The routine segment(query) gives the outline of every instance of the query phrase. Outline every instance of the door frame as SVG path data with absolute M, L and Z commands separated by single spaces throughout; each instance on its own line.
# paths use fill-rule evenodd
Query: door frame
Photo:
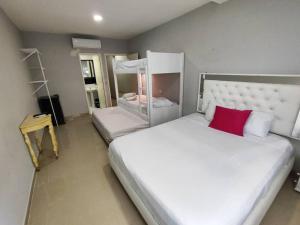
M 105 103 L 106 107 L 108 106 L 106 94 L 105 89 L 104 71 L 103 67 L 102 58 L 102 54 L 98 52 L 92 53 L 94 52 L 80 52 L 77 54 L 77 58 L 80 66 L 81 74 L 80 73 L 81 77 L 82 83 L 84 90 L 86 98 L 86 102 L 88 110 L 89 112 L 89 101 L 87 93 L 85 89 L 85 82 L 82 73 L 82 69 L 80 55 L 97 55 L 99 58 L 100 68 L 101 66 L 100 70 L 102 74 L 102 80 L 104 91 Z M 98 91 L 98 97 L 99 95 L 99 89 Z M 96 74 L 95 75 L 96 77 Z M 97 84 L 98 86 L 98 83 Z

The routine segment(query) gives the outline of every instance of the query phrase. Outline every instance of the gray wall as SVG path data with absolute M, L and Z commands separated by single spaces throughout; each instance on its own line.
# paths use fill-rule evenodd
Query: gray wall
M 8 19 L 4 13 L 0 8 L 0 70 L 0 100 L 1 104 L 0 117 L 0 178 L 1 182 L 0 189 L 0 224 L 11 225 L 19 225 L 24 224 L 29 197 L 34 171 L 28 152 L 18 127 L 24 118 L 29 113 L 37 113 L 36 99 L 32 98 L 32 87 L 26 83 L 30 80 L 26 64 L 22 62 L 20 53 L 21 43 L 20 33 L 12 23 Z
M 134 74 L 124 74 L 117 76 L 118 89 L 119 93 L 119 97 L 122 97 L 124 93 L 137 93 L 138 91 L 138 80 L 136 75 Z
M 179 104 L 180 94 L 180 75 L 179 73 L 177 74 L 164 74 L 163 76 L 159 75 L 153 75 L 152 78 L 152 92 L 153 90 L 152 95 L 155 97 L 165 97 L 172 101 L 177 103 L 178 104 Z
M 80 67 L 79 61 L 77 56 L 71 53 L 73 49 L 72 48 L 71 39 L 72 35 L 40 33 L 36 32 L 22 32 L 23 41 L 25 47 L 34 47 L 39 49 L 42 54 L 42 58 L 46 71 L 46 75 L 49 81 L 49 86 L 51 93 L 56 93 L 60 95 L 61 103 L 65 116 L 70 116 L 88 112 Z M 102 38 L 101 37 L 102 47 L 99 52 L 91 50 L 81 50 L 82 53 L 88 53 L 92 52 L 99 53 L 120 53 L 127 52 L 127 42 L 123 40 L 117 40 Z M 104 62 L 104 57 L 102 57 L 102 63 L 105 74 L 103 75 L 107 76 L 106 71 L 106 66 Z
M 187 14 L 134 38 L 129 41 L 129 50 L 133 52 L 137 51 L 145 58 L 145 50 L 173 52 L 185 51 L 185 68 L 183 114 L 188 114 L 196 111 L 198 74 L 200 72 L 225 72 L 248 73 L 295 73 L 300 74 L 300 0 L 231 0 L 221 5 L 214 3 L 210 3 Z

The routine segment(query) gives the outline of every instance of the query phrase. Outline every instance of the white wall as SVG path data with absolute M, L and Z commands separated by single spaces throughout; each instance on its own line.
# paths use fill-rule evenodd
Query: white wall
M 36 99 L 31 96 L 32 89 L 27 83 L 29 80 L 29 74 L 26 65 L 21 60 L 19 49 L 21 45 L 20 33 L 12 23 L 8 19 L 0 8 L 0 87 L 0 101 L 1 105 L 0 114 L 0 178 L 1 182 L 0 187 L 0 225 L 23 225 L 25 220 L 27 207 L 34 171 L 32 164 L 21 134 L 18 127 L 24 118 L 28 113 L 37 113 Z
M 177 74 L 168 74 L 160 75 L 162 74 L 156 75 L 152 75 L 152 95 L 155 97 L 165 97 L 172 101 L 177 103 L 178 105 L 180 101 L 180 75 L 179 73 Z

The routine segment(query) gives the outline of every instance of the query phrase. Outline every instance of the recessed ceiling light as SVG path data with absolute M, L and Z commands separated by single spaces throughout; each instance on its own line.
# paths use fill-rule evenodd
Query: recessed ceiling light
M 103 20 L 103 17 L 101 15 L 97 14 L 96 13 L 93 17 L 94 21 L 99 22 Z

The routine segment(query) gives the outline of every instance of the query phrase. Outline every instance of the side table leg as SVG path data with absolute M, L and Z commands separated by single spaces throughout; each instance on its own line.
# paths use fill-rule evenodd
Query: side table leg
M 54 130 L 52 123 L 51 125 L 50 123 L 49 128 L 49 132 L 51 137 L 53 148 L 53 150 L 56 156 L 57 159 L 58 157 L 58 146 Z
M 32 159 L 32 161 L 36 169 L 39 170 L 39 163 L 32 147 L 29 137 L 27 133 L 23 134 L 24 136 L 25 143 L 26 143 L 30 154 Z
M 35 132 L 35 138 L 36 144 L 40 153 L 42 152 L 42 141 L 43 137 L 39 138 L 38 136 L 38 132 Z

